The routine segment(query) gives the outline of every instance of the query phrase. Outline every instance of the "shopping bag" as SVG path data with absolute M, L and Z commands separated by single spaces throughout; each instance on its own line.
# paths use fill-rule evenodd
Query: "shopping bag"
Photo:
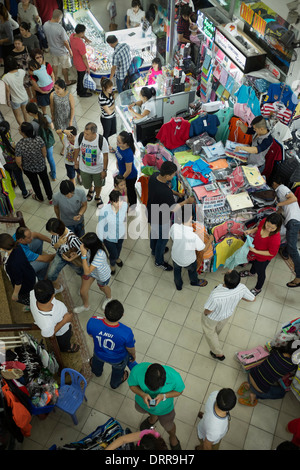
M 83 85 L 85 89 L 86 88 L 95 91 L 96 89 L 96 84 L 95 82 L 88 73 L 85 73 L 83 81 Z

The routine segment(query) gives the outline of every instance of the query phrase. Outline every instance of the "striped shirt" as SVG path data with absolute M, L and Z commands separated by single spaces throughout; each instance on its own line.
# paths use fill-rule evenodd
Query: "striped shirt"
M 244 284 L 240 283 L 238 286 L 233 289 L 229 289 L 220 284 L 212 291 L 207 301 L 204 306 L 204 308 L 212 312 L 207 316 L 212 320 L 217 321 L 221 321 L 231 316 L 232 315 L 240 300 L 243 298 L 250 301 L 252 301 L 256 298 Z
M 111 114 L 106 113 L 104 109 L 103 109 L 106 105 L 109 109 L 114 103 L 114 99 L 113 94 L 110 94 L 108 98 L 103 91 L 101 91 L 98 98 L 98 101 L 101 108 L 101 117 L 106 119 L 111 118 L 115 116 L 115 111 Z
M 95 278 L 97 281 L 104 282 L 108 280 L 110 278 L 111 274 L 110 266 L 109 266 L 106 254 L 102 249 L 98 250 L 92 262 L 91 261 L 90 265 L 96 268 L 91 272 L 91 276 Z
M 68 252 L 71 248 L 76 249 L 76 253 L 80 255 L 81 254 L 80 247 L 81 243 L 82 243 L 78 237 L 72 232 L 68 229 L 67 233 L 64 237 L 66 241 L 67 242 L 63 244 L 57 249 L 57 253 L 61 255 Z M 60 237 L 57 235 L 52 235 L 51 238 L 51 245 L 54 246 L 58 241 Z
M 257 366 L 248 371 L 259 389 L 263 392 L 267 392 L 273 384 L 275 384 L 281 378 L 290 372 L 294 371 L 296 369 L 296 365 L 292 361 L 290 357 L 286 357 L 281 353 L 275 349 L 271 351 L 271 352 L 267 359 Z

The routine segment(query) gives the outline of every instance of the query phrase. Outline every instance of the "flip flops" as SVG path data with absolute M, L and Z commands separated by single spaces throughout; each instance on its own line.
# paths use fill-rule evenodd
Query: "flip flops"
M 300 281 L 299 283 L 295 282 L 295 278 L 294 280 L 289 282 L 290 283 L 285 284 L 288 286 L 286 287 L 293 288 L 300 287 Z
M 251 407 L 255 407 L 257 405 L 258 401 L 256 398 L 253 403 L 251 403 L 250 398 L 239 398 L 238 401 L 240 404 Z
M 249 392 L 249 388 L 246 388 L 245 385 L 248 385 L 248 382 L 243 382 L 240 386 L 237 392 L 238 395 L 243 396 L 248 390 Z
M 244 270 L 240 272 L 240 277 L 244 278 L 245 277 L 251 277 L 255 275 L 253 274 L 248 270 Z
M 151 424 L 149 421 L 150 416 L 148 416 L 140 425 L 140 431 L 142 431 L 146 429 L 150 429 L 152 427 L 157 423 L 158 419 L 154 422 L 156 423 Z

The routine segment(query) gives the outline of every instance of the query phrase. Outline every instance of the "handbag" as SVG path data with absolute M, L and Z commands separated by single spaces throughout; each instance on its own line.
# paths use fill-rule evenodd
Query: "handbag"
M 38 23 L 36 23 L 37 27 L 36 35 L 37 35 L 41 49 L 48 49 L 48 44 L 46 36 L 42 25 Z

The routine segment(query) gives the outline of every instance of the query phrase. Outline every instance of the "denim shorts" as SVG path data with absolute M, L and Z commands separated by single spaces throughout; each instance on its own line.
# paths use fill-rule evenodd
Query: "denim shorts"
M 97 285 L 100 287 L 107 286 L 109 284 L 110 280 L 110 278 L 107 279 L 109 280 L 103 281 L 98 281 L 97 279 Z M 93 277 L 94 276 L 88 275 L 84 275 L 81 277 L 85 280 L 87 280 Z
M 13 109 L 17 109 L 24 105 L 25 106 L 28 102 L 28 100 L 25 101 L 21 103 L 13 103 L 15 102 L 11 101 L 11 108 Z

